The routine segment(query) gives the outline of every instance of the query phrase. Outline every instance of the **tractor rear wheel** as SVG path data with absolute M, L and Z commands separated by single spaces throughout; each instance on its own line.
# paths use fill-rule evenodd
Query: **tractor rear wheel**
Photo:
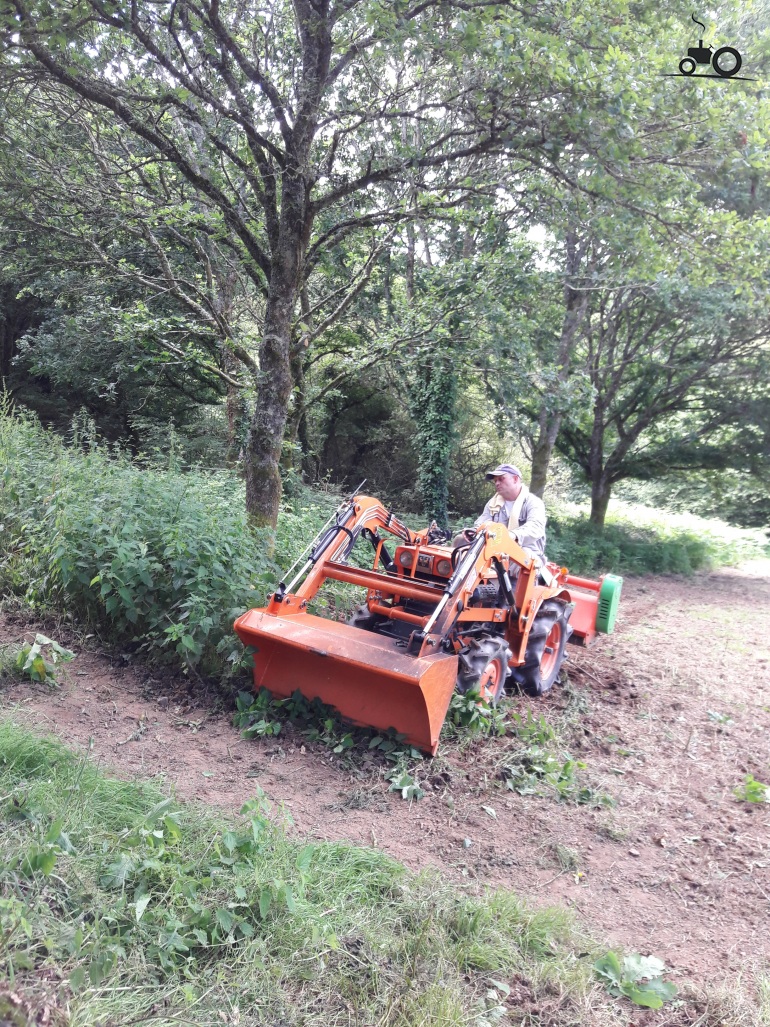
M 478 691 L 480 698 L 495 707 L 504 692 L 511 652 L 505 639 L 498 636 L 483 635 L 470 641 L 466 651 L 460 653 L 456 687 L 458 692 L 465 694 L 470 691 Z
M 531 628 L 524 663 L 520 666 L 512 669 L 512 676 L 524 693 L 534 696 L 542 695 L 550 690 L 558 676 L 564 661 L 566 643 L 572 630 L 568 622 L 571 609 L 565 602 L 558 600 L 547 600 L 541 606 Z

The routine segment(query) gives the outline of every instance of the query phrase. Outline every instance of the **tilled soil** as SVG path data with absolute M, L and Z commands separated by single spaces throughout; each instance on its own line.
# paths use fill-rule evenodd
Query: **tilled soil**
M 509 737 L 443 745 L 438 757 L 417 767 L 426 798 L 408 803 L 388 789 L 381 758 L 336 754 L 290 730 L 273 739 L 244 740 L 211 694 L 185 678 L 160 677 L 118 655 L 111 659 L 84 646 L 62 674 L 60 688 L 0 681 L 0 706 L 19 723 L 60 735 L 67 744 L 86 747 L 114 774 L 170 783 L 178 796 L 238 810 L 258 785 L 289 812 L 297 835 L 377 846 L 412 868 L 433 865 L 459 883 L 510 887 L 533 903 L 572 906 L 594 936 L 626 949 L 661 956 L 680 978 L 698 984 L 731 979 L 756 969 L 770 973 L 770 805 L 741 801 L 734 793 L 748 775 L 770 782 L 770 560 L 742 566 L 686 578 L 646 577 L 626 580 L 616 632 L 587 650 L 570 647 L 569 678 L 544 699 L 510 698 L 510 710 L 544 717 L 559 733 L 563 748 L 584 764 L 579 780 L 591 791 L 592 805 L 560 801 L 555 792 L 522 795 L 506 789 L 504 767 L 516 740 Z M 36 627 L 7 614 L 0 619 L 0 644 L 32 634 Z

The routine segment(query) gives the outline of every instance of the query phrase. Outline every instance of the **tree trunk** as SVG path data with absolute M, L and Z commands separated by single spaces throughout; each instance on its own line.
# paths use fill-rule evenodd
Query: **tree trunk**
M 591 510 L 589 521 L 597 527 L 603 527 L 611 492 L 612 482 L 610 473 L 604 454 L 605 411 L 601 397 L 596 396 L 594 402 L 592 429 L 587 459 L 584 469 L 591 484 Z
M 391 283 L 392 273 L 391 250 L 389 245 L 384 252 L 383 257 L 384 272 L 383 283 L 384 296 L 387 314 L 388 318 L 392 318 L 394 314 L 394 309 Z
M 564 295 L 565 310 L 557 355 L 557 381 L 560 386 L 568 380 L 576 336 L 586 316 L 589 297 L 588 291 L 575 289 L 572 283 L 579 271 L 582 256 L 579 251 L 577 233 L 571 230 L 567 235 L 565 244 L 566 252 Z M 549 409 L 548 403 L 544 402 L 539 415 L 538 434 L 534 444 L 531 466 L 530 491 L 542 499 L 546 486 L 550 461 L 564 415 L 562 409 Z
M 408 222 L 406 228 L 407 244 L 405 284 L 406 302 L 408 308 L 413 307 L 415 292 L 415 232 L 412 222 Z
M 293 400 L 286 431 L 287 440 L 292 444 L 292 449 L 299 446 L 300 458 L 298 462 L 295 455 L 283 458 L 286 464 L 295 468 L 299 465 L 313 476 L 312 471 L 313 462 L 310 447 L 306 402 L 305 363 L 306 345 L 304 337 L 292 342 L 290 354 L 290 365 L 292 380 Z
M 226 413 L 228 429 L 227 463 L 235 466 L 245 444 L 248 430 L 248 411 L 243 389 L 228 383 L 226 397 Z M 223 367 L 230 374 L 236 374 L 241 368 L 241 363 L 225 348 L 223 355 Z
M 316 477 L 313 456 L 310 451 L 310 444 L 306 401 L 307 397 L 307 388 L 305 370 L 305 363 L 309 342 L 309 334 L 313 327 L 313 319 L 310 308 L 306 282 L 300 289 L 299 297 L 301 307 L 302 321 L 304 325 L 299 336 L 292 339 L 290 354 L 290 365 L 293 387 L 293 399 L 287 431 L 289 441 L 300 449 L 300 462 L 303 472 L 307 473 L 312 480 Z M 296 463 L 292 457 L 292 466 Z
M 18 286 L 14 283 L 3 283 L 0 287 L 0 391 L 11 373 L 13 359 L 16 355 L 18 340 L 37 323 L 36 310 L 37 302 L 35 298 L 28 296 L 17 300 Z
M 271 283 L 260 355 L 261 380 L 258 388 L 256 408 L 250 425 L 245 457 L 246 501 L 247 513 L 250 521 L 255 527 L 276 526 L 281 495 L 280 457 L 291 389 L 291 375 L 289 365 L 289 354 L 292 289 L 280 289 Z
M 13 341 L 11 333 L 3 316 L 0 313 L 0 387 L 3 386 L 10 373 L 11 363 L 14 353 Z
M 603 527 L 605 522 L 606 515 L 611 495 L 612 485 L 606 479 L 603 474 L 597 481 L 592 482 L 591 499 L 591 510 L 589 519 L 592 524 L 598 527 Z
M 555 443 L 561 424 L 561 415 L 551 414 L 551 416 L 544 406 L 540 413 L 538 434 L 533 447 L 531 464 L 530 491 L 542 499 L 547 482 L 549 465 Z
M 276 526 L 281 496 L 280 458 L 292 387 L 290 356 L 292 319 L 299 283 L 305 219 L 304 199 L 305 186 L 299 174 L 286 172 L 283 178 L 280 231 L 271 265 L 270 278 L 263 333 L 260 348 L 260 374 L 256 406 L 249 430 L 247 450 L 245 456 L 246 505 L 249 520 L 255 527 Z
M 442 528 L 448 526 L 448 485 L 450 460 L 455 434 L 457 383 L 457 373 L 453 352 L 449 351 L 426 360 L 419 372 L 414 398 L 415 419 L 417 423 L 416 439 L 418 444 L 418 480 L 425 514 L 429 521 L 435 519 Z

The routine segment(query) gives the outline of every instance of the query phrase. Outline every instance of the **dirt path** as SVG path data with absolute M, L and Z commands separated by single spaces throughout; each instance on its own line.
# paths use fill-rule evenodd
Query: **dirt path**
M 572 805 L 547 795 L 522 795 L 506 790 L 500 775 L 514 740 L 502 737 L 460 749 L 455 743 L 420 770 L 427 797 L 411 804 L 388 792 L 380 763 L 365 758 L 353 767 L 321 746 L 290 735 L 270 740 L 243 741 L 225 714 L 211 714 L 210 699 L 193 695 L 185 679 L 158 681 L 144 671 L 81 650 L 58 690 L 6 681 L 0 684 L 0 705 L 19 722 L 60 734 L 68 744 L 88 745 L 104 765 L 120 775 L 166 779 L 180 795 L 237 810 L 259 784 L 272 799 L 287 806 L 299 834 L 377 846 L 414 868 L 433 864 L 458 880 L 508 886 L 535 903 L 571 905 L 596 936 L 629 949 L 661 956 L 682 978 L 704 983 L 770 966 L 770 805 L 739 802 L 732 791 L 749 774 L 770 782 L 770 560 L 691 578 L 641 578 L 626 581 L 617 631 L 590 650 L 571 650 L 569 686 L 556 688 L 545 700 L 512 699 L 513 709 L 544 713 L 574 757 L 586 763 L 581 778 L 599 795 L 611 796 L 615 806 Z M 7 616 L 0 620 L 0 643 L 19 636 L 28 626 Z

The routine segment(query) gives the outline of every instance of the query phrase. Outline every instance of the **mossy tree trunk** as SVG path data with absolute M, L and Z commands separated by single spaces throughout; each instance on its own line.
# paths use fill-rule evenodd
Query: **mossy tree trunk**
M 418 463 L 418 478 L 425 514 L 429 521 L 434 520 L 442 527 L 448 526 L 449 471 L 451 455 L 455 437 L 457 386 L 457 372 L 451 351 L 446 351 L 426 360 L 420 370 L 414 398 L 415 417 L 417 424 L 416 440 L 419 448 Z
M 591 495 L 591 509 L 589 519 L 591 523 L 598 527 L 603 527 L 605 522 L 608 506 L 611 496 L 612 485 L 607 481 L 606 476 L 602 475 L 598 480 L 592 482 Z

